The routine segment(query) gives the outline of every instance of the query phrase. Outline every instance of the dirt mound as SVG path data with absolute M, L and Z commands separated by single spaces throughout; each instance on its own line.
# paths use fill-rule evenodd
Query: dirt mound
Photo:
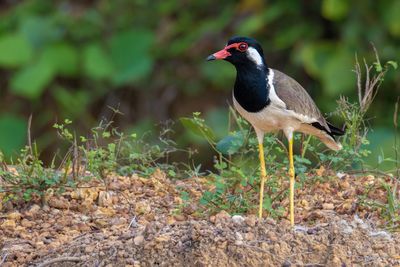
M 392 236 L 385 232 L 374 231 L 366 224 L 359 219 L 353 220 L 349 222 L 331 214 L 327 214 L 327 218 L 331 222 L 318 225 L 311 228 L 299 227 L 293 230 L 287 223 L 277 223 L 272 220 L 257 220 L 253 217 L 230 216 L 223 213 L 218 215 L 214 223 L 206 220 L 178 222 L 170 225 L 159 222 L 153 222 L 145 226 L 139 226 L 126 230 L 103 233 L 91 233 L 83 235 L 64 246 L 61 250 L 47 253 L 34 261 L 37 264 L 45 262 L 56 264 L 52 259 L 61 260 L 56 266 L 67 266 L 72 264 L 66 260 L 73 259 L 78 266 L 103 266 L 109 264 L 116 266 L 122 266 L 128 264 L 136 266 L 266 266 L 352 266 L 356 265 L 379 266 L 392 266 L 400 263 L 397 255 L 400 255 L 399 236 Z
M 199 207 L 195 204 L 183 207 L 178 188 L 187 190 L 193 198 L 198 197 L 205 186 L 202 179 L 190 179 L 182 181 L 171 181 L 162 173 L 158 172 L 152 178 L 128 177 L 111 177 L 106 187 L 101 183 L 82 186 L 78 189 L 70 190 L 61 196 L 51 196 L 47 200 L 49 206 L 3 207 L 8 210 L 0 219 L 0 266 L 158 266 L 359 266 L 391 266 L 400 265 L 400 235 L 379 230 L 374 226 L 378 223 L 376 214 L 359 206 L 355 197 L 371 177 L 338 179 L 309 186 L 298 194 L 297 225 L 293 230 L 285 219 L 277 220 L 266 218 L 259 220 L 254 215 L 232 216 L 223 211 L 211 217 L 198 217 L 196 211 Z M 382 195 L 378 189 L 372 191 L 377 195 Z

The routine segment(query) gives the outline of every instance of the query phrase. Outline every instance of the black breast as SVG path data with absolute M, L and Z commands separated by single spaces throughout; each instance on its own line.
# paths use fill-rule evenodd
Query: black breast
M 264 70 L 261 70 L 255 67 L 251 68 L 247 67 L 242 69 L 237 67 L 237 75 L 234 87 L 234 96 L 236 100 L 246 111 L 251 112 L 259 112 L 264 108 L 270 103 L 269 94 L 269 86 L 267 80 L 268 73 L 268 69 Z

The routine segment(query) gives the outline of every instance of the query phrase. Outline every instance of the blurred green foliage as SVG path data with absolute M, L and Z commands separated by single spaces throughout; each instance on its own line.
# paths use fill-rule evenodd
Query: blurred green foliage
M 231 35 L 245 35 L 257 38 L 263 44 L 268 64 L 291 75 L 307 88 L 323 111 L 333 111 L 340 93 L 350 97 L 356 96 L 353 68 L 355 53 L 373 59 L 369 42 L 375 43 L 383 61 L 392 60 L 399 61 L 400 49 L 400 2 L 395 0 L 374 1 L 348 0 L 267 1 L 255 0 L 229 1 L 183 1 L 175 0 L 153 1 L 133 0 L 99 1 L 54 1 L 28 0 L 23 1 L 6 1 L 1 3 L 0 46 L 1 89 L 0 94 L 0 148 L 8 156 L 22 147 L 26 141 L 26 127 L 29 114 L 33 115 L 32 138 L 37 140 L 40 147 L 46 147 L 43 157 L 51 158 L 55 150 L 59 149 L 53 135 L 48 133 L 54 123 L 67 118 L 74 120 L 82 132 L 88 131 L 97 122 L 111 114 L 107 106 L 118 107 L 126 115 L 116 122 L 124 128 L 139 127 L 150 131 L 155 123 L 199 111 L 206 113 L 218 140 L 225 135 L 228 115 L 227 101 L 231 96 L 230 92 L 236 71 L 229 65 L 222 62 L 207 65 L 204 59 L 207 55 L 222 47 Z M 394 99 L 400 93 L 399 73 L 392 72 L 388 75 L 370 115 L 379 126 L 391 128 Z M 183 144 L 200 140 L 186 133 L 177 139 Z

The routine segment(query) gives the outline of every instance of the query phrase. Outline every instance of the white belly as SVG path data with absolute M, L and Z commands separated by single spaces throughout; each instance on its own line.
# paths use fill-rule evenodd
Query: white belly
M 242 108 L 233 96 L 233 101 L 235 109 L 255 128 L 264 132 L 275 132 L 281 130 L 289 130 L 295 131 L 301 127 L 301 121 L 292 115 L 293 112 L 288 110 L 281 106 L 272 103 L 259 112 L 249 112 Z

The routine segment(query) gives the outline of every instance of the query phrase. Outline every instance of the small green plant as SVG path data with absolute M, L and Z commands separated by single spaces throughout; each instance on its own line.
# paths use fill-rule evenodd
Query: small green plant
M 71 120 L 67 119 L 61 123 L 57 123 L 53 126 L 57 131 L 59 137 L 69 145 L 68 151 L 63 157 L 57 169 L 55 163 L 57 156 L 47 168 L 40 159 L 40 155 L 35 143 L 23 149 L 17 157 L 15 164 L 11 161 L 11 165 L 5 161 L 3 154 L 0 151 L 0 193 L 4 193 L 1 201 L 24 201 L 28 202 L 40 200 L 45 203 L 47 193 L 61 193 L 68 187 L 75 187 L 82 181 L 88 181 L 92 179 L 101 179 L 107 188 L 108 176 L 116 174 L 129 175 L 137 173 L 144 177 L 149 176 L 159 169 L 165 172 L 171 177 L 178 177 L 189 171 L 182 168 L 178 168 L 178 164 L 171 162 L 170 157 L 173 153 L 181 152 L 191 156 L 193 152 L 189 150 L 178 149 L 174 141 L 169 138 L 171 131 L 169 127 L 163 127 L 158 142 L 154 143 L 147 142 L 144 137 L 139 138 L 135 133 L 127 135 L 112 126 L 112 121 L 107 123 L 102 122 L 91 130 L 90 134 L 86 136 L 78 136 L 72 129 L 73 124 Z M 200 174 L 199 167 L 195 167 L 196 172 Z
M 45 203 L 45 195 L 51 191 L 57 193 L 63 192 L 67 186 L 71 186 L 75 183 L 69 177 L 66 169 L 64 170 L 57 170 L 53 164 L 48 168 L 44 167 L 43 162 L 39 159 L 39 155 L 35 142 L 30 148 L 28 146 L 21 150 L 21 153 L 18 158 L 16 164 L 10 167 L 0 158 L 1 167 L 0 170 L 0 177 L 3 181 L 2 185 L 0 185 L 0 192 L 6 193 L 3 201 L 17 201 L 22 200 L 27 202 L 40 199 L 42 203 Z
M 79 138 L 74 134 L 68 128 L 72 122 L 66 119 L 63 124 L 55 124 L 53 128 L 57 129 L 60 137 L 70 143 L 71 147 L 66 157 L 72 158 L 73 166 L 78 166 L 73 169 L 75 177 L 81 177 L 85 176 L 85 171 L 89 172 L 91 176 L 105 180 L 109 174 L 115 173 L 123 175 L 129 175 L 137 173 L 143 176 L 149 176 L 157 169 L 164 171 L 171 177 L 175 177 L 179 176 L 177 164 L 169 161 L 170 155 L 177 152 L 186 153 L 190 158 L 193 152 L 189 150 L 178 149 L 175 142 L 169 136 L 172 131 L 168 125 L 162 129 L 157 143 L 152 143 L 145 140 L 145 136 L 139 138 L 136 133 L 126 134 L 113 127 L 113 121 L 106 123 L 102 121 L 97 127 L 92 128 L 90 136 L 79 136 Z

